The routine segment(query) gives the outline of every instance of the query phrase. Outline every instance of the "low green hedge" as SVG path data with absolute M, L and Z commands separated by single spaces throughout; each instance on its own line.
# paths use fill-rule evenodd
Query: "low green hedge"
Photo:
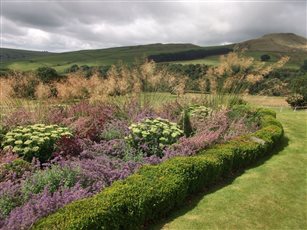
M 134 229 L 142 228 L 145 223 L 149 223 L 167 215 L 173 209 L 181 205 L 187 196 L 198 191 L 204 187 L 210 185 L 229 173 L 247 166 L 256 161 L 260 158 L 270 154 L 272 149 L 276 146 L 283 135 L 283 129 L 280 123 L 275 119 L 276 114 L 268 110 L 258 110 L 261 117 L 261 129 L 252 134 L 239 137 L 226 143 L 217 145 L 210 149 L 202 151 L 198 155 L 191 157 L 176 157 L 155 166 L 144 166 L 136 173 L 124 180 L 115 182 L 111 187 L 105 189 L 100 193 L 92 197 L 74 202 L 62 208 L 55 213 L 38 221 L 33 227 L 33 229 Z

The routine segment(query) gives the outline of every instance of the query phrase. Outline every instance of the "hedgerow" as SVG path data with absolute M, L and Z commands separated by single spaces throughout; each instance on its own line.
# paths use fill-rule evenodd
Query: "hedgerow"
M 218 144 L 210 149 L 201 151 L 196 156 L 188 157 L 178 157 L 172 158 L 158 165 L 145 165 L 136 173 L 124 180 L 116 182 L 111 186 L 94 196 L 86 199 L 75 201 L 60 209 L 55 213 L 40 220 L 31 228 L 35 229 L 135 229 L 142 228 L 145 223 L 149 223 L 167 215 L 173 209 L 181 205 L 183 200 L 189 195 L 198 191 L 205 186 L 208 186 L 229 173 L 243 168 L 251 164 L 261 158 L 272 153 L 272 149 L 276 146 L 283 136 L 283 129 L 280 123 L 275 119 L 276 115 L 274 112 L 267 110 L 258 110 L 261 120 L 261 129 L 249 135 L 242 136 L 222 144 Z

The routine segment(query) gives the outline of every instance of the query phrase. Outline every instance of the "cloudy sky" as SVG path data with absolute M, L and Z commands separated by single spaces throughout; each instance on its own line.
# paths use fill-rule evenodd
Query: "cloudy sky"
M 35 0 L 29 1 L 1 0 L 1 46 L 5 47 L 36 50 L 44 50 L 57 52 L 84 49 L 93 49 L 118 46 L 157 43 L 192 43 L 204 46 L 236 42 L 261 36 L 266 33 L 283 32 L 295 33 L 306 37 L 307 5 L 306 0 L 296 1 L 243 1 L 164 1 L 160 0 L 156 1 L 91 1 L 73 1 L 69 0 L 63 1 L 47 1 Z

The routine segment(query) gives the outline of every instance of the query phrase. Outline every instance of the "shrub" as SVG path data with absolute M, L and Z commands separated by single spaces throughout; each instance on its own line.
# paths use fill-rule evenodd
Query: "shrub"
M 100 137 L 104 140 L 123 139 L 128 133 L 129 135 L 129 130 L 128 126 L 126 122 L 121 120 L 113 120 L 105 125 Z
M 23 198 L 20 193 L 20 186 L 19 184 L 15 184 L 11 181 L 8 181 L 0 183 L 0 220 L 6 217 L 11 211 L 13 209 L 18 206 L 22 204 L 23 200 Z
M 294 95 L 292 95 L 287 97 L 286 100 L 289 105 L 293 108 L 297 107 L 304 106 L 307 104 L 307 102 L 302 95 L 298 94 Z
M 195 125 L 200 122 L 204 122 L 207 118 L 207 117 L 211 115 L 213 111 L 212 109 L 205 106 L 197 105 L 193 105 L 195 106 L 191 106 L 187 109 L 183 111 L 183 121 L 182 125 L 186 136 L 190 136 L 196 129 L 196 127 Z
M 58 157 L 60 156 L 66 158 L 75 157 L 79 155 L 82 151 L 83 150 L 82 145 L 82 140 L 76 137 L 66 136 L 62 136 L 55 142 L 56 150 L 52 155 L 54 157 Z
M 65 188 L 73 187 L 76 183 L 78 178 L 79 172 L 77 169 L 73 169 L 69 167 L 62 167 L 55 165 L 51 167 L 44 170 L 38 170 L 31 176 L 25 180 L 22 186 L 22 191 L 26 198 L 33 194 L 37 194 L 41 192 L 46 188 L 52 193 L 55 192 L 61 185 Z
M 71 134 L 67 128 L 54 125 L 35 124 L 35 125 L 23 126 L 18 127 L 7 133 L 4 138 L 2 145 L 4 148 L 8 148 L 12 147 L 14 152 L 16 153 L 24 159 L 28 161 L 32 161 L 32 158 L 35 157 L 44 162 L 49 159 L 54 149 L 54 145 L 56 141 L 62 136 L 70 136 Z
M 1 144 L 3 139 L 5 135 L 5 131 L 1 125 L 0 126 L 0 146 Z
M 168 120 L 160 118 L 152 119 L 147 118 L 141 122 L 134 124 L 130 125 L 131 134 L 127 138 L 128 142 L 137 149 L 145 150 L 144 151 L 147 155 L 148 156 L 153 155 L 162 156 L 162 151 L 165 146 L 175 143 L 183 133 L 176 124 L 168 121 Z M 151 150 L 145 151 L 147 149 Z
M 303 64 L 300 69 L 305 72 L 307 72 L 307 59 L 305 59 Z
M 261 61 L 265 62 L 270 60 L 270 56 L 266 54 L 262 55 L 261 54 L 260 60 L 261 58 Z
M 36 74 L 39 79 L 44 83 L 47 83 L 52 81 L 58 79 L 59 76 L 56 70 L 50 67 L 40 67 L 36 70 Z
M 19 98 L 31 98 L 31 99 L 35 98 L 35 96 L 36 88 L 39 83 L 39 81 L 33 76 L 16 76 L 14 80 L 11 82 L 12 92 L 13 96 L 12 94 L 11 96 Z
M 16 159 L 4 165 L 4 169 L 7 173 L 11 173 L 14 174 L 15 177 L 20 177 L 25 173 L 23 172 L 31 170 L 31 164 L 28 162 L 22 159 Z
M 100 135 L 106 123 L 113 115 L 113 108 L 104 104 L 91 104 L 85 101 L 66 107 L 58 107 L 51 110 L 48 116 L 48 122 L 58 124 L 69 127 L 70 129 L 74 131 L 75 136 L 82 138 L 88 138 L 92 140 L 98 141 L 100 139 Z

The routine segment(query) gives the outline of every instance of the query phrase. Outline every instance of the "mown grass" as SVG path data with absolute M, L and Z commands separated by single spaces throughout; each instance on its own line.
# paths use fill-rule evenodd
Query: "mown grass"
M 166 220 L 153 227 L 153 229 L 252 229 L 307 229 L 307 187 L 306 176 L 307 171 L 306 167 L 307 161 L 307 111 L 293 111 L 288 108 L 281 109 L 275 108 L 278 118 L 283 124 L 285 131 L 285 138 L 283 142 L 280 146 L 282 150 L 268 160 L 263 162 L 247 170 L 241 175 L 235 178 L 230 179 L 222 184 L 216 186 L 213 190 L 207 191 L 194 198 L 183 208 L 174 213 Z

